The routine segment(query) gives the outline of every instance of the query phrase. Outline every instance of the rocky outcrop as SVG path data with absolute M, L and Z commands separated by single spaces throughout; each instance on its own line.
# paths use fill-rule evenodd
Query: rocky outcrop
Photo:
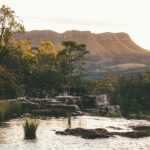
M 67 135 L 79 136 L 83 138 L 90 139 L 103 138 L 107 138 L 111 136 L 111 135 L 107 130 L 102 128 L 90 129 L 78 128 L 74 128 L 76 129 L 67 129 L 64 131 L 56 131 L 56 134 Z
M 115 113 L 119 114 L 121 113 L 120 110 L 120 106 L 118 105 L 112 105 L 110 101 L 110 100 L 106 94 L 102 94 L 102 95 L 95 96 L 91 96 L 87 97 L 84 101 L 83 99 L 83 103 L 86 103 L 84 104 L 83 104 L 86 111 L 89 112 L 96 114 L 107 115 L 105 114 L 111 113 Z
M 36 98 L 34 99 L 20 99 L 16 100 L 21 104 L 22 108 L 22 111 L 25 113 L 30 113 L 36 115 L 42 115 L 59 116 L 66 116 L 67 113 L 71 114 L 74 113 L 79 113 L 77 112 L 81 110 L 80 109 L 77 105 L 73 104 L 71 105 L 65 104 L 60 101 L 58 101 L 54 99 L 40 99 Z

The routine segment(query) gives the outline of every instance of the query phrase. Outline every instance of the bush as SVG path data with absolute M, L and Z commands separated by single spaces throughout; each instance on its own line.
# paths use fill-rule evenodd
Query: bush
M 24 129 L 25 139 L 32 139 L 30 140 L 35 139 L 36 139 L 36 131 L 39 124 L 36 120 L 32 119 L 33 120 L 29 119 L 31 120 L 27 119 L 26 120 L 26 121 L 24 125 Z
M 21 114 L 21 104 L 20 104 L 17 102 L 0 101 L 0 122 L 2 122 L 14 117 L 15 116 L 17 116 Z
M 110 112 L 105 116 L 113 118 L 120 117 L 122 116 L 118 113 L 114 112 Z

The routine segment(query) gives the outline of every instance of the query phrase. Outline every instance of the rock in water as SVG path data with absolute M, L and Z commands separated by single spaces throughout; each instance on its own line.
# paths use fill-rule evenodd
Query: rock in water
M 107 130 L 102 128 L 90 129 L 79 128 L 75 128 L 73 129 L 67 129 L 64 131 L 56 131 L 56 134 L 67 135 L 81 136 L 83 138 L 90 139 L 103 138 L 107 138 L 111 136 L 111 135 Z

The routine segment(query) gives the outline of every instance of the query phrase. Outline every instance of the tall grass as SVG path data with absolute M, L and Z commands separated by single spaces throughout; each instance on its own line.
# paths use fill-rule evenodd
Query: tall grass
M 0 101 L 0 122 L 2 122 L 14 117 L 20 115 L 21 113 L 21 104 L 17 102 L 5 101 Z
M 68 113 L 66 114 L 67 118 L 67 128 L 69 128 L 70 130 L 71 126 L 71 113 Z
M 32 139 L 30 140 L 36 139 L 36 131 L 39 124 L 35 119 L 26 119 L 26 121 L 24 125 L 24 129 L 25 139 Z

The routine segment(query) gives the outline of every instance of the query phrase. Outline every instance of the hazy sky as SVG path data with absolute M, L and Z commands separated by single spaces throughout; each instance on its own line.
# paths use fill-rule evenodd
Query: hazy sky
M 54 30 L 58 32 L 63 32 L 67 30 L 73 30 L 71 29 L 82 30 L 89 30 L 96 33 L 107 32 L 125 32 L 129 33 L 131 37 L 136 43 L 145 48 L 150 50 L 150 0 L 0 0 L 0 6 L 3 4 L 10 6 L 23 21 L 26 28 L 26 30 L 40 29 L 47 29 Z

